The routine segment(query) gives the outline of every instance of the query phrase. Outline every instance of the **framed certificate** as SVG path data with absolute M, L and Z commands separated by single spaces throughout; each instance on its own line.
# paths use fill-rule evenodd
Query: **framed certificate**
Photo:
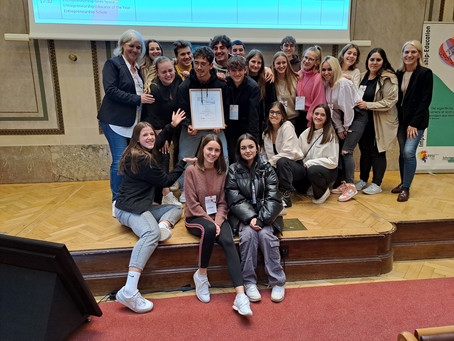
M 200 130 L 224 129 L 224 112 L 222 95 L 222 91 L 219 87 L 214 89 L 190 89 L 189 92 L 191 112 L 191 124 L 193 129 Z

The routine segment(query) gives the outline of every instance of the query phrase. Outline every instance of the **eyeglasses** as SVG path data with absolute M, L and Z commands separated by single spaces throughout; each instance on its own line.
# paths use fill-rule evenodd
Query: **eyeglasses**
M 278 111 L 270 110 L 269 112 L 269 116 L 280 116 L 282 115 L 280 111 Z
M 310 58 L 310 57 L 305 56 L 304 55 L 303 60 L 306 60 L 310 62 L 314 62 L 316 60 L 314 58 Z

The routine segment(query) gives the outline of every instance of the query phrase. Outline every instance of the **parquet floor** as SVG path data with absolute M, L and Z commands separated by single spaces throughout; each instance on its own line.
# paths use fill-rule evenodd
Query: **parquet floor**
M 111 215 L 110 193 L 108 181 L 92 181 L 88 182 L 21 184 L 0 184 L 0 233 L 17 236 L 44 240 L 66 244 L 70 251 L 132 247 L 137 239 L 129 229 L 122 226 Z M 285 238 L 302 237 L 372 234 L 389 231 L 393 228 L 392 222 L 447 219 L 454 219 L 454 174 L 417 174 L 412 187 L 410 200 L 406 203 L 398 203 L 395 195 L 389 192 L 398 182 L 398 172 L 387 172 L 382 186 L 383 194 L 370 196 L 360 193 L 351 201 L 344 203 L 337 202 L 337 197 L 333 194 L 324 205 L 313 205 L 308 197 L 300 195 L 295 198 L 293 207 L 288 210 L 287 218 L 298 218 L 308 230 L 302 231 L 290 231 L 285 233 Z M 439 260 L 409 261 L 394 262 L 393 272 L 377 277 L 296 282 L 290 284 L 295 286 L 326 285 L 370 281 L 412 279 L 446 277 L 454 277 L 454 259 L 443 259 Z M 199 242 L 197 238 L 189 234 L 180 221 L 174 230 L 174 236 L 167 242 L 174 244 Z

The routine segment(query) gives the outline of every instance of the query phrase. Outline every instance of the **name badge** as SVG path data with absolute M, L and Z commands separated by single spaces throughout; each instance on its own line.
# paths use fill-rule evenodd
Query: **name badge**
M 297 110 L 305 110 L 305 96 L 298 96 L 296 97 L 295 108 Z
M 217 213 L 216 198 L 216 196 L 214 195 L 210 197 L 210 196 L 205 197 L 205 203 L 206 211 L 208 215 L 215 214 Z
M 229 115 L 229 119 L 232 120 L 238 120 L 239 118 L 239 105 L 230 105 Z
M 360 94 L 361 99 L 362 99 L 366 90 L 367 86 L 365 85 L 360 85 L 358 91 L 359 96 Z

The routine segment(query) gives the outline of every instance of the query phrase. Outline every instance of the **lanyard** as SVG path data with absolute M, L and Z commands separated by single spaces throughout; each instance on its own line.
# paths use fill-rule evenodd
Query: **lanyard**
M 213 175 L 212 179 L 211 188 L 210 188 L 207 175 L 207 171 L 206 170 L 202 173 L 204 173 L 205 178 L 208 191 L 210 199 L 212 203 L 216 203 L 215 202 L 213 199 L 212 192 L 213 192 L 215 176 L 215 171 L 213 171 Z

